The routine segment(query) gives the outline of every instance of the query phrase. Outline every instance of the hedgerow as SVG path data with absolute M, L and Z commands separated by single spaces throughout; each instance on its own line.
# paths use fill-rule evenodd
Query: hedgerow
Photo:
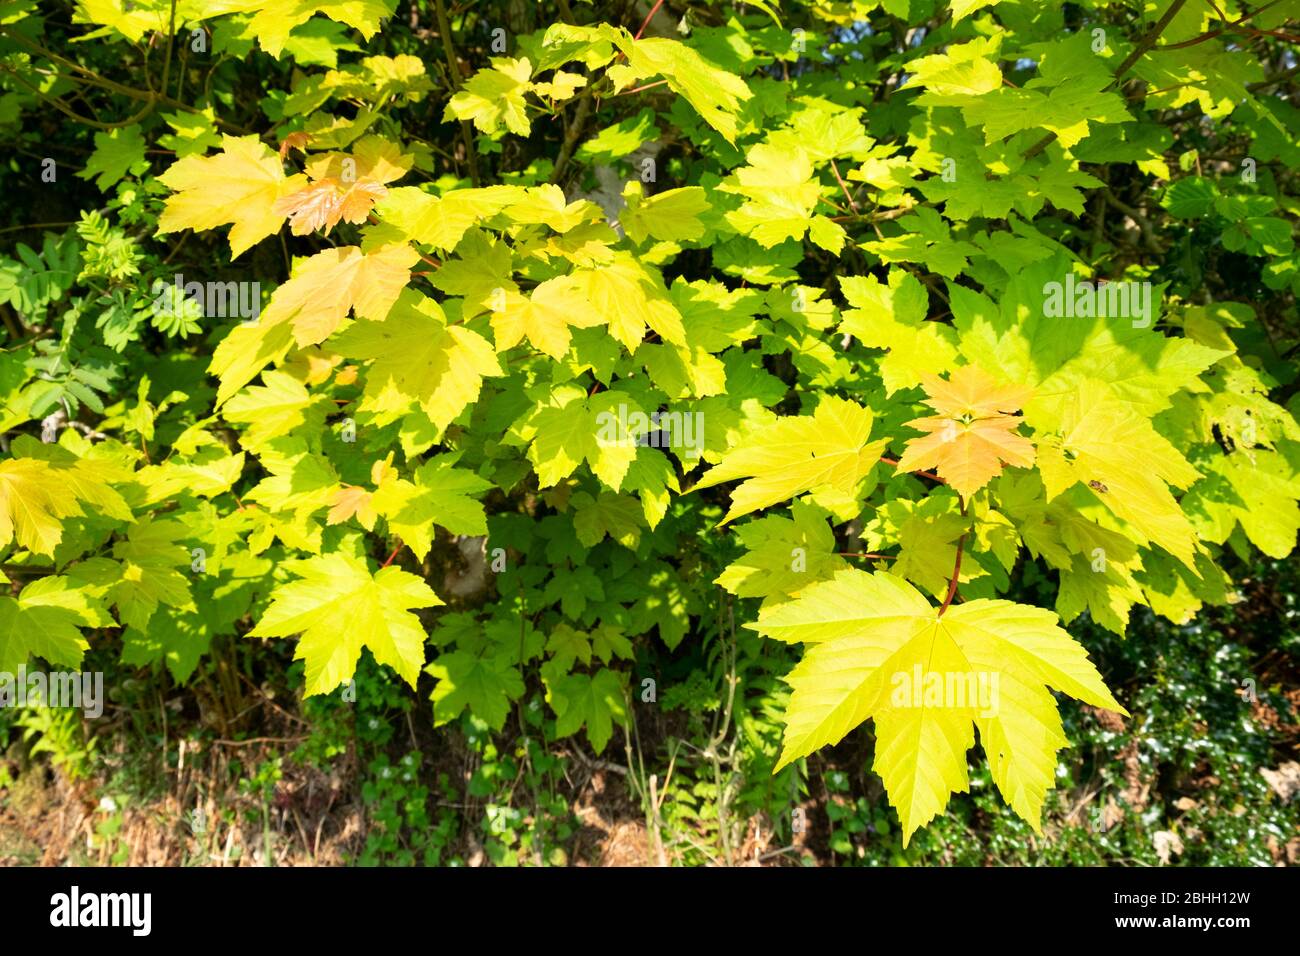
M 751 736 L 746 773 L 796 775 L 805 759 L 870 720 L 874 763 L 906 841 L 971 784 L 967 753 L 978 743 L 1001 800 L 1036 829 L 1067 738 L 1053 691 L 1125 716 L 1088 653 L 1085 620 L 1122 636 L 1137 606 L 1177 624 L 1238 600 L 1237 557 L 1290 555 L 1300 523 L 1300 427 L 1296 420 L 1297 189 L 1295 3 L 788 0 L 784 3 L 434 3 L 100 0 L 66 3 L 0 3 L 0 126 L 10 147 L 2 177 L 14 249 L 0 263 L 5 338 L 0 356 L 0 547 L 8 593 L 0 599 L 0 673 L 35 665 L 79 669 L 89 647 L 184 684 L 219 639 L 293 641 L 305 696 L 350 694 L 363 652 L 412 689 L 427 674 L 435 728 L 470 716 L 492 731 L 516 720 L 552 741 L 579 734 L 600 755 L 639 701 L 734 713 L 738 656 L 763 673 L 784 737 Z M 702 643 L 731 662 L 729 681 L 691 689 L 650 665 Z

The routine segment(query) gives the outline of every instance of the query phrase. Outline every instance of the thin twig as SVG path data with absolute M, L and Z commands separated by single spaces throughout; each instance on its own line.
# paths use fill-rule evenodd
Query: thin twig
M 454 91 L 458 92 L 462 85 L 462 76 L 453 46 L 451 28 L 447 15 L 444 0 L 435 0 L 435 11 L 445 56 L 447 62 Z M 478 187 L 480 183 L 476 152 L 474 144 L 472 128 L 467 120 L 461 120 L 460 125 L 466 153 L 466 161 L 473 186 Z

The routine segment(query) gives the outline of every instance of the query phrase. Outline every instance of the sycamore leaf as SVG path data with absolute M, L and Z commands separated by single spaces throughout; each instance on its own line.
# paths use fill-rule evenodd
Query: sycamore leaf
M 484 376 L 501 376 L 502 369 L 492 348 L 482 336 L 464 326 L 449 324 L 438 302 L 412 289 L 403 289 L 384 321 L 358 321 L 331 339 L 330 346 L 345 357 L 365 361 L 365 389 L 360 408 L 388 421 L 418 405 L 440 431 L 444 429 L 478 398 Z
M 958 22 L 978 9 L 996 4 L 1000 0 L 953 0 L 950 4 L 954 23 Z
M 627 30 L 619 28 L 609 31 L 609 36 L 627 58 L 627 64 L 609 67 L 608 74 L 615 82 L 615 93 L 651 76 L 662 75 L 671 89 L 686 99 L 707 123 L 733 144 L 738 132 L 738 114 L 742 106 L 753 95 L 742 78 L 715 65 L 695 50 L 676 40 L 656 37 L 633 38 Z
M 376 205 L 376 212 L 383 221 L 382 227 L 376 227 L 374 235 L 385 241 L 413 241 L 430 245 L 441 250 L 454 250 L 471 226 L 495 215 L 522 195 L 522 186 L 493 186 L 479 189 L 455 190 L 440 197 L 431 195 L 416 187 L 398 187 L 388 190 L 387 196 Z
M 477 129 L 491 136 L 503 124 L 516 135 L 527 136 L 531 129 L 526 110 L 525 94 L 531 89 L 532 66 L 529 59 L 491 58 L 491 67 L 477 71 L 449 101 L 444 114 L 444 120 L 452 118 L 472 121 Z
M 531 346 L 561 362 L 568 354 L 571 338 L 571 328 L 593 327 L 602 323 L 602 319 L 592 312 L 580 280 L 574 276 L 564 275 L 543 281 L 527 295 L 504 289 L 496 299 L 491 318 L 498 353 L 515 346 L 526 337 Z
M 976 97 L 1001 89 L 1004 79 L 996 61 L 1001 39 L 1001 34 L 991 37 L 982 37 L 965 43 L 949 45 L 944 53 L 913 59 L 908 66 L 911 77 L 908 88 L 915 86 L 927 88 L 927 95 Z
M 602 490 L 596 498 L 585 492 L 579 492 L 572 497 L 571 503 L 574 508 L 573 526 L 579 540 L 585 547 L 593 547 L 608 536 L 628 548 L 635 550 L 639 541 L 643 524 L 642 509 L 638 502 L 632 497 Z
M 624 188 L 623 197 L 628 206 L 620 213 L 619 222 L 626 235 L 639 245 L 649 236 L 659 240 L 690 241 L 700 239 L 706 230 L 698 217 L 710 208 L 703 189 L 695 186 L 666 190 L 645 199 L 641 182 L 633 179 Z
M 264 316 L 255 324 L 241 324 L 232 329 L 215 349 L 209 371 L 218 376 L 219 384 L 216 400 L 218 407 L 230 399 L 270 364 L 277 362 L 285 357 L 294 344 L 293 326 L 284 314 L 275 321 L 269 323 Z
M 17 597 L 0 596 L 0 672 L 14 674 L 34 656 L 39 657 L 48 664 L 76 668 L 80 666 L 88 644 L 79 627 L 112 627 L 114 623 L 99 601 L 83 588 L 75 586 L 68 578 L 51 575 L 29 583 Z
M 823 398 L 812 415 L 778 419 L 774 425 L 760 428 L 727 453 L 721 462 L 702 476 L 695 488 L 705 488 L 743 477 L 748 479 L 733 491 L 731 507 L 722 523 L 803 493 L 829 487 L 844 495 L 850 495 L 879 459 L 889 439 L 868 442 L 874 418 L 872 411 L 845 400 L 829 396 Z
M 627 718 L 622 680 L 619 673 L 602 667 L 594 676 L 579 673 L 566 675 L 553 683 L 548 683 L 549 700 L 557 716 L 555 736 L 563 737 L 573 734 L 585 726 L 588 740 L 597 754 L 602 753 L 612 734 L 614 721 L 624 724 Z
M 340 221 L 357 224 L 365 221 L 374 205 L 389 194 L 385 184 L 400 178 L 408 171 L 414 160 L 413 156 L 403 154 L 399 145 L 376 136 L 367 136 L 352 146 L 352 155 L 329 153 L 317 155 L 305 166 L 312 183 L 303 189 L 281 196 L 272 207 L 274 212 L 287 216 L 293 235 L 305 235 L 322 228 L 326 235 Z
M 893 575 L 846 569 L 832 580 L 812 585 L 792 601 L 762 610 L 751 628 L 777 640 L 809 644 L 802 660 L 786 678 L 793 690 L 787 710 L 784 744 L 778 768 L 839 740 L 868 718 L 875 721 L 877 771 L 901 820 L 905 839 L 944 809 L 951 793 L 967 790 L 966 756 L 977 726 L 995 783 L 1012 808 L 1038 830 L 1043 796 L 1055 784 L 1055 751 L 1067 744 L 1049 687 L 1114 712 L 1126 713 L 1110 694 L 1083 648 L 1061 629 L 1053 612 L 1000 600 L 980 599 L 950 606 L 943 614 L 913 588 Z
M 770 514 L 737 527 L 737 535 L 747 552 L 727 567 L 714 582 L 739 597 L 760 597 L 779 600 L 798 593 L 809 584 L 832 577 L 837 572 L 848 565 L 837 553 L 835 537 L 827 521 L 828 513 L 811 502 L 797 500 L 791 503 L 792 519 Z
M 574 571 L 561 575 L 556 575 L 551 578 L 543 594 L 543 601 L 547 604 L 558 602 L 564 615 L 575 620 L 583 615 L 589 603 L 604 600 L 605 594 L 603 585 L 592 569 L 584 565 Z
M 284 221 L 284 215 L 273 210 L 276 200 L 306 185 L 306 176 L 285 177 L 280 158 L 254 135 L 237 137 L 223 136 L 223 151 L 210 157 L 191 155 L 180 159 L 158 178 L 176 194 L 167 199 L 157 229 L 159 235 L 187 228 L 202 231 L 233 223 L 229 238 L 232 258 L 237 257 L 254 244 L 278 231 Z
M 634 351 L 645 335 L 647 327 L 667 342 L 686 345 L 686 337 L 680 313 L 669 295 L 658 272 L 644 265 L 628 251 L 618 251 L 610 262 L 595 269 L 585 269 L 575 273 L 589 302 L 592 313 L 602 324 L 607 324 L 611 335 L 625 346 L 629 352 Z
M 319 396 L 313 396 L 299 380 L 284 371 L 265 371 L 262 376 L 262 385 L 245 388 L 225 405 L 222 413 L 228 422 L 246 424 L 241 440 L 245 447 L 256 450 L 275 438 L 281 437 L 299 428 L 318 428 L 323 425 L 327 412 L 326 398 Z
M 187 535 L 186 528 L 177 521 L 165 520 L 140 521 L 131 527 L 126 540 L 114 544 L 113 555 L 121 563 L 114 570 L 113 582 L 106 592 L 106 600 L 111 600 L 117 608 L 119 618 L 124 626 L 144 630 L 159 604 L 184 610 L 195 610 L 188 577 L 176 569 L 190 565 L 189 549 L 181 542 Z
M 322 229 L 326 236 L 340 220 L 352 223 L 364 222 L 374 204 L 388 193 L 382 185 L 370 180 L 362 180 L 346 185 L 335 179 L 327 178 L 279 199 L 272 210 L 287 217 L 293 235 L 307 235 Z
M 478 654 L 460 649 L 439 655 L 425 670 L 439 681 L 431 693 L 435 726 L 445 725 L 467 709 L 495 730 L 501 731 L 513 703 L 524 693 L 525 687 L 518 668 L 508 655 L 493 653 L 488 645 Z
M 1201 474 L 1144 418 L 1100 383 L 1087 379 L 1066 402 L 1059 435 L 1050 435 L 1038 441 L 1038 464 L 1049 500 L 1082 481 L 1112 513 L 1190 567 L 1194 567 L 1196 533 L 1166 485 L 1188 488 Z
M 637 413 L 640 408 L 623 393 L 607 391 L 588 398 L 568 393 L 553 395 L 552 403 L 540 409 L 533 421 L 535 436 L 528 454 L 537 471 L 540 487 L 546 488 L 569 476 L 584 460 L 600 480 L 616 491 L 637 455 L 636 434 L 628 424 L 626 412 L 623 420 L 619 419 L 620 404 Z
M 94 137 L 95 148 L 84 169 L 76 174 L 80 178 L 95 178 L 97 187 L 102 191 L 106 191 L 125 176 L 134 167 L 137 172 L 147 167 L 145 152 L 146 145 L 138 124 L 97 133 Z
M 953 372 L 947 382 L 928 375 L 924 383 L 929 396 L 925 401 L 939 414 L 910 421 L 908 426 L 928 433 L 925 437 L 910 440 L 897 466 L 899 471 L 913 471 L 932 468 L 965 499 L 1000 474 L 1004 464 L 1020 467 L 1031 467 L 1034 460 L 1033 443 L 1015 432 L 1022 419 L 1005 412 L 1022 407 L 1032 390 L 999 384 L 975 365 L 966 365 Z
M 180 684 L 185 684 L 195 672 L 202 657 L 208 653 L 216 629 L 212 621 L 200 612 L 180 612 L 163 610 L 153 615 L 145 631 L 129 628 L 123 633 L 122 662 L 137 667 L 147 666 L 156 663 L 165 663 L 173 678 Z
M 385 476 L 371 498 L 371 506 L 387 520 L 390 528 L 423 561 L 432 546 L 436 524 L 456 535 L 486 535 L 487 527 L 484 506 L 475 499 L 491 488 L 492 484 L 467 469 L 453 467 L 454 456 L 440 456 L 424 463 L 416 471 L 412 482 L 391 474 Z
M 887 350 L 878 362 L 888 395 L 902 388 L 919 386 L 927 374 L 932 375 L 946 371 L 952 367 L 958 354 L 955 329 L 942 323 L 926 321 L 928 294 L 920 282 L 910 273 L 894 267 L 889 273 L 887 284 L 883 284 L 874 276 L 841 277 L 840 285 L 852 308 L 842 312 L 841 330 L 860 339 L 868 347 Z
M 952 497 L 940 494 L 933 494 L 918 501 L 902 498 L 885 502 L 868 528 L 870 547 L 875 550 L 888 543 L 897 543 L 900 552 L 889 565 L 889 573 L 905 578 L 939 598 L 945 596 L 954 568 L 958 541 L 969 528 L 969 520 L 959 512 Z M 969 580 L 975 563 L 965 562 L 958 582 Z
M 799 239 L 812 228 L 812 240 L 838 254 L 844 231 L 836 224 L 812 214 L 822 189 L 814 178 L 813 167 L 808 154 L 800 147 L 783 148 L 767 143 L 760 143 L 749 150 L 746 156 L 748 165 L 738 168 L 721 188 L 745 196 L 747 200 L 739 209 L 726 213 L 726 220 L 738 230 L 748 235 L 766 248 L 771 248 L 788 239 Z M 826 241 L 838 231 L 839 241 Z
M 306 661 L 306 697 L 329 692 L 352 677 L 363 648 L 368 648 L 377 662 L 391 667 L 413 687 L 425 660 L 426 633 L 412 609 L 436 606 L 443 603 L 421 578 L 395 567 L 385 567 L 372 575 L 364 560 L 338 552 L 288 563 L 287 567 L 300 579 L 275 588 L 266 612 L 248 637 L 287 637 L 302 634 L 293 659 Z
M 230 0 L 220 6 L 224 12 L 255 12 L 248 26 L 246 35 L 257 39 L 262 48 L 277 59 L 288 42 L 292 31 L 318 13 L 356 29 L 367 40 L 380 31 L 382 22 L 393 14 L 396 0 L 285 0 L 269 5 L 262 0 Z
M 566 672 L 570 670 L 575 661 L 581 660 L 583 664 L 591 664 L 592 648 L 589 636 L 565 623 L 560 623 L 551 633 L 545 648 L 551 655 L 549 663 L 557 672 Z
M 365 253 L 357 246 L 339 247 L 322 251 L 302 262 L 289 280 L 276 290 L 260 321 L 269 327 L 287 320 L 292 324 L 295 339 L 300 346 L 320 343 L 330 335 L 352 310 L 360 318 L 383 320 L 410 278 L 410 268 L 420 257 L 410 245 L 396 244 Z
M 127 476 L 108 460 L 79 459 L 59 446 L 44 445 L 29 436 L 20 436 L 12 442 L 11 450 L 16 457 L 0 462 L 0 549 L 16 538 L 18 546 L 51 557 L 63 536 L 62 519 L 88 514 L 83 506 L 89 506 L 92 514 L 98 513 L 125 521 L 133 520 L 131 510 L 121 496 L 109 483 Z

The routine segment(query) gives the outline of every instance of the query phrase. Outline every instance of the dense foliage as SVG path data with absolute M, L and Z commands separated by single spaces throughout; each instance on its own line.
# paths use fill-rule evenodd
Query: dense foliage
M 1296 420 L 1297 27 L 1300 3 L 825 2 L 472 4 L 365 2 L 0 2 L 0 126 L 11 149 L 1 174 L 12 252 L 1 260 L 0 459 L 0 672 L 32 662 L 77 669 L 90 648 L 184 685 L 228 639 L 291 641 L 304 694 L 380 708 L 390 680 L 429 688 L 432 725 L 522 733 L 529 774 L 547 776 L 545 743 L 580 734 L 598 756 L 639 706 L 659 705 L 705 719 L 716 802 L 742 814 L 806 781 L 806 759 L 871 720 L 874 768 L 897 814 L 902 844 L 978 781 L 1036 829 L 1068 737 L 1053 689 L 1092 706 L 1067 712 L 1072 736 L 1125 710 L 1087 654 L 1101 628 L 1122 636 L 1138 606 L 1182 626 L 1206 606 L 1239 603 L 1242 562 L 1291 554 L 1300 524 L 1300 426 Z M 728 772 L 764 783 L 734 803 L 717 761 L 735 722 Z M 685 798 L 662 812 L 699 813 Z

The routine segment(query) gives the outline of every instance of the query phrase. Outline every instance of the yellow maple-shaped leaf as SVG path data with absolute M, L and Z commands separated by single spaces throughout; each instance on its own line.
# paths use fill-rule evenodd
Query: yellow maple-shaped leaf
M 410 288 L 401 293 L 384 322 L 358 321 L 331 340 L 331 347 L 348 358 L 365 362 L 365 389 L 360 410 L 378 415 L 381 421 L 389 421 L 419 405 L 438 428 L 443 429 L 477 398 L 484 377 L 504 374 L 491 345 L 478 333 L 459 325 L 449 325 L 438 302 Z
M 302 382 L 284 371 L 268 371 L 263 374 L 263 384 L 244 389 L 225 405 L 223 414 L 227 421 L 246 425 L 241 441 L 244 447 L 255 451 L 269 442 L 309 423 L 315 428 L 320 428 L 326 418 L 328 401 L 324 396 L 313 396 Z
M 294 660 L 306 661 L 306 696 L 330 692 L 352 676 L 363 648 L 368 648 L 377 662 L 391 667 L 414 688 L 425 657 L 426 632 L 412 609 L 436 606 L 443 603 L 421 578 L 395 567 L 384 567 L 372 575 L 364 560 L 337 552 L 289 563 L 288 568 L 300 578 L 274 589 L 270 606 L 248 637 L 286 637 L 301 634 Z
M 685 346 L 686 339 L 680 313 L 670 297 L 658 272 L 641 264 L 631 253 L 619 251 L 610 262 L 595 269 L 582 270 L 577 274 L 596 317 L 608 326 L 611 335 L 632 352 L 645 336 L 647 327 L 657 333 L 664 341 Z
M 641 80 L 662 74 L 670 89 L 687 99 L 705 121 L 733 144 L 739 131 L 739 112 L 752 94 L 744 80 L 734 73 L 717 66 L 696 50 L 677 40 L 655 37 L 634 38 L 627 30 L 606 28 L 608 36 L 627 58 L 627 63 L 610 67 L 608 74 L 617 92 Z
M 492 58 L 490 68 L 477 71 L 449 101 L 444 114 L 444 120 L 452 118 L 473 121 L 477 129 L 491 135 L 503 124 L 513 133 L 525 136 L 530 133 L 530 122 L 527 115 L 525 95 L 532 87 L 530 80 L 532 68 L 529 59 Z
M 78 668 L 89 645 L 81 632 L 80 627 L 114 627 L 115 623 L 93 590 L 62 576 L 49 575 L 35 580 L 25 586 L 17 598 L 0 594 L 0 671 L 11 675 L 28 662 L 32 656 L 38 656 L 50 665 Z
M 648 237 L 660 240 L 698 240 L 704 235 L 705 227 L 698 217 L 710 209 L 703 187 L 691 186 L 668 190 L 646 198 L 640 181 L 631 180 L 626 185 L 622 194 L 628 206 L 620 214 L 619 221 L 626 235 L 639 245 Z
M 637 436 L 648 430 L 648 418 L 631 395 L 612 389 L 588 397 L 582 388 L 566 384 L 555 388 L 519 431 L 521 440 L 533 442 L 527 455 L 534 465 L 541 489 L 554 486 L 566 478 L 585 461 L 597 478 L 612 490 L 618 491 L 638 455 Z
M 929 396 L 925 401 L 939 414 L 910 421 L 908 426 L 929 433 L 924 437 L 910 440 L 898 464 L 898 471 L 913 471 L 933 468 L 965 500 L 1002 472 L 1003 464 L 1029 468 L 1034 463 L 1034 447 L 1028 439 L 1016 433 L 1022 417 L 1006 413 L 1022 407 L 1032 394 L 1032 390 L 1012 385 L 1000 384 L 976 366 L 966 365 L 955 370 L 947 381 L 928 375 L 923 381 Z
M 783 149 L 763 142 L 751 148 L 746 155 L 748 165 L 738 168 L 719 189 L 744 195 L 747 201 L 738 209 L 725 214 L 728 222 L 768 249 L 788 239 L 800 239 L 809 228 L 820 189 L 814 178 L 814 167 L 803 149 Z
M 284 358 L 294 344 L 293 327 L 285 314 L 273 322 L 268 322 L 264 314 L 256 324 L 241 324 L 232 329 L 215 349 L 209 371 L 220 379 L 215 404 L 222 405 L 253 379 L 267 366 Z
M 492 311 L 491 321 L 498 353 L 511 348 L 526 338 L 534 347 L 561 362 L 568 353 L 571 339 L 570 327 L 589 327 L 601 324 L 601 318 L 593 313 L 580 281 L 573 276 L 566 275 L 543 281 L 527 295 L 503 289 L 501 294 L 490 299 L 497 307 Z
M 901 820 L 905 839 L 943 810 L 951 794 L 967 790 L 966 756 L 977 728 L 994 780 L 1007 803 L 1037 830 L 1045 792 L 1054 785 L 1056 751 L 1067 744 L 1049 686 L 1098 707 L 1124 714 L 1083 649 L 1060 626 L 1052 611 L 1001 600 L 979 599 L 941 609 L 897 576 L 845 568 L 828 581 L 813 584 L 789 602 L 764 609 L 749 627 L 771 638 L 809 645 L 802 660 L 785 679 L 792 686 L 782 755 L 776 769 L 837 741 L 868 718 L 875 721 L 877 771 Z
M 1084 483 L 1111 512 L 1149 540 L 1180 559 L 1189 568 L 1195 569 L 1196 533 L 1167 485 L 1187 489 L 1201 474 L 1134 407 L 1118 398 L 1106 384 L 1085 379 L 1066 401 L 1059 434 L 1038 440 L 1038 465 L 1049 501 L 1079 482 Z
M 245 34 L 250 38 L 256 38 L 265 51 L 278 58 L 293 29 L 302 24 L 318 13 L 356 29 L 367 41 L 379 31 L 383 20 L 393 15 L 396 0 L 278 0 L 274 3 L 268 3 L 264 0 L 220 0 L 218 5 L 220 12 L 255 12 Z
M 302 188 L 308 182 L 303 175 L 285 176 L 280 158 L 254 135 L 239 137 L 225 135 L 221 152 L 209 157 L 194 155 L 180 159 L 158 178 L 175 193 L 165 201 L 157 232 L 163 234 L 189 228 L 199 231 L 233 223 L 229 238 L 232 258 L 237 257 L 252 245 L 277 232 L 286 218 L 274 208 L 278 199 Z
M 540 96 L 544 96 L 557 101 L 568 100 L 581 88 L 587 84 L 587 78 L 579 74 L 556 70 L 551 81 L 547 82 L 533 82 L 532 87 L 533 92 Z
M 420 256 L 409 245 L 396 244 L 365 253 L 357 246 L 338 247 L 320 252 L 300 264 L 292 278 L 277 289 L 260 320 L 269 327 L 286 320 L 292 323 L 295 341 L 301 346 L 320 343 L 334 331 L 351 310 L 360 318 L 382 320 L 410 278 L 410 269 Z
M 780 418 L 774 424 L 757 429 L 723 457 L 722 461 L 703 475 L 695 487 L 700 489 L 742 477 L 749 479 L 736 488 L 724 524 L 740 516 L 809 491 L 828 487 L 844 495 L 852 495 L 858 484 L 879 459 L 889 439 L 869 440 L 874 418 L 872 411 L 847 400 L 828 396 L 823 398 L 812 415 Z
M 128 0 L 78 0 L 72 19 L 73 23 L 104 24 L 103 28 L 86 35 L 87 39 L 104 35 L 114 30 L 132 41 L 139 41 L 147 32 L 166 32 L 170 4 L 157 0 L 141 3 L 133 3 Z M 176 5 L 176 13 L 183 18 L 199 13 L 190 3 L 182 2 Z
M 273 208 L 275 212 L 288 218 L 293 235 L 305 235 L 323 229 L 326 236 L 340 220 L 355 224 L 365 221 L 374 204 L 386 196 L 388 190 L 381 184 L 367 178 L 348 184 L 338 179 L 329 177 L 315 181 L 303 189 L 279 199 Z
M 16 539 L 18 546 L 51 557 L 62 538 L 62 519 L 89 513 L 106 515 L 125 521 L 132 521 L 132 513 L 123 498 L 108 482 L 128 477 L 108 460 L 79 459 L 60 446 L 45 446 L 29 436 L 18 436 L 12 445 L 13 458 L 0 462 L 0 549 Z
M 376 213 L 384 221 L 373 233 L 379 238 L 424 243 L 446 251 L 454 250 L 471 226 L 498 213 L 507 206 L 523 197 L 525 188 L 516 186 L 494 186 L 477 189 L 454 190 L 442 196 L 435 196 L 415 187 L 396 187 L 389 190 L 387 196 L 377 204 Z
M 522 224 L 542 223 L 558 233 L 566 233 L 583 223 L 602 219 L 604 214 L 600 207 L 590 200 L 580 199 L 570 202 L 560 187 L 553 184 L 544 184 L 540 186 L 526 188 L 523 194 L 509 205 L 506 214 L 511 221 Z

